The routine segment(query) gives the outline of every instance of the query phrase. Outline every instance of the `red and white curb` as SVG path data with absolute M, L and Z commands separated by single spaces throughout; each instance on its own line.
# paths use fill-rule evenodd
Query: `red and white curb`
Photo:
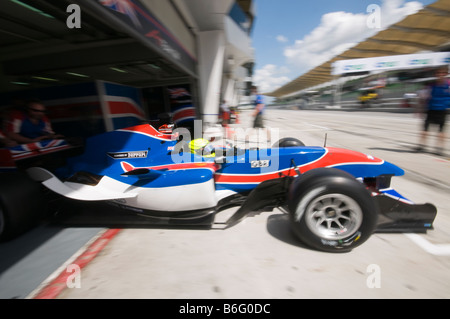
M 77 265 L 80 270 L 87 266 L 122 229 L 107 229 L 100 232 L 81 248 L 68 260 L 51 275 L 36 289 L 32 293 L 25 298 L 28 299 L 55 299 L 63 290 L 67 288 L 67 283 L 73 273 L 67 270 L 69 265 Z

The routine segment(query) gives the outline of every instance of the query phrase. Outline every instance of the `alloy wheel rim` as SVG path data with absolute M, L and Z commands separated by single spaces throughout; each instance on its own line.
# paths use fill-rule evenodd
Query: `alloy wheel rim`
M 350 236 L 356 232 L 362 224 L 363 218 L 362 210 L 359 204 L 353 199 L 346 195 L 337 193 L 335 194 L 327 194 L 316 198 L 309 204 L 305 213 L 305 219 L 307 227 L 317 236 L 323 239 L 330 240 L 341 240 Z

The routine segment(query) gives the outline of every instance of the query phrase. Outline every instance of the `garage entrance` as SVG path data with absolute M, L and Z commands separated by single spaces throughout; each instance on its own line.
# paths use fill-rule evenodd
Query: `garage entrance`
M 73 12 L 67 9 L 73 1 L 59 0 L 5 0 L 0 15 L 0 40 L 2 47 L 0 54 L 0 106 L 3 113 L 10 107 L 19 107 L 22 100 L 33 97 L 41 99 L 46 105 L 51 119 L 58 128 L 67 130 L 66 134 L 79 134 L 80 126 L 84 136 L 104 130 L 111 130 L 145 121 L 155 121 L 179 110 L 180 105 L 185 107 L 180 118 L 186 120 L 195 115 L 197 76 L 195 72 L 196 59 L 164 26 L 159 20 L 137 1 L 129 9 L 122 1 L 77 1 L 81 19 L 81 27 L 68 27 L 68 20 Z M 180 103 L 180 97 L 173 98 L 176 92 L 190 96 L 189 103 Z M 72 126 L 66 124 L 72 122 Z

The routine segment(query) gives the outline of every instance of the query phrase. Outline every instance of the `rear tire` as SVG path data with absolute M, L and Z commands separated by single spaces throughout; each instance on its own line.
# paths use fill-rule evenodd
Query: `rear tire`
M 40 184 L 31 180 L 28 176 L 23 173 L 13 172 L 15 173 L 4 173 L 0 174 L 0 241 L 12 239 L 23 233 L 33 227 L 37 225 L 38 221 L 44 216 L 45 208 L 42 191 Z
M 307 172 L 296 179 L 291 186 L 288 198 L 288 205 L 293 232 L 302 242 L 315 249 L 327 252 L 347 252 L 365 242 L 375 230 L 378 218 L 378 209 L 368 190 L 350 174 L 334 168 L 319 168 Z
M 4 213 L 1 205 L 0 207 L 0 239 L 1 239 L 3 232 L 4 234 L 5 224 L 5 220 Z

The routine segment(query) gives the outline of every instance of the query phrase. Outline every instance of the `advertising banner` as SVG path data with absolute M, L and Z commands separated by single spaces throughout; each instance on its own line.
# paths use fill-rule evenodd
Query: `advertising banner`
M 365 72 L 395 70 L 429 67 L 436 67 L 450 64 L 450 52 L 436 52 L 432 53 L 414 54 L 367 58 L 344 60 L 337 61 L 333 64 L 332 73 L 334 75 L 348 74 L 352 73 Z

